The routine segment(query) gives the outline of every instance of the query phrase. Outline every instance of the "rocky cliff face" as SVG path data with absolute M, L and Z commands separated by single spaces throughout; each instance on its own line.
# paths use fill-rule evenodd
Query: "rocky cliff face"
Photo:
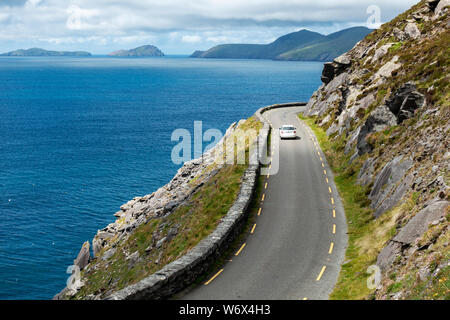
M 253 142 L 262 124 L 253 117 L 234 124 L 228 129 L 223 138 L 215 147 L 203 154 L 201 158 L 185 163 L 170 182 L 153 193 L 142 197 L 136 197 L 120 207 L 120 211 L 115 213 L 116 221 L 98 231 L 92 241 L 92 248 L 89 241 L 84 243 L 74 263 L 80 271 L 79 281 L 62 290 L 54 299 L 101 299 L 156 272 L 171 262 L 184 255 L 211 232 L 232 204 L 237 196 L 246 165 L 228 164 L 228 154 L 238 139 L 245 136 Z
M 450 154 L 449 150 L 450 108 L 450 39 L 449 0 L 428 0 L 421 2 L 369 35 L 352 49 L 332 62 L 325 64 L 322 77 L 323 85 L 315 92 L 307 106 L 306 115 L 316 116 L 316 123 L 326 130 L 328 136 L 348 158 L 347 166 L 355 171 L 358 176 L 357 182 L 366 187 L 370 206 L 374 219 L 395 211 L 395 236 L 385 244 L 375 263 L 383 269 L 383 281 L 374 294 L 376 298 L 390 298 L 429 297 L 426 292 L 435 285 L 434 280 L 437 275 L 448 282 L 449 264 L 449 206 Z M 402 206 L 406 201 L 412 202 L 413 206 Z M 449 297 L 448 286 L 444 296 Z

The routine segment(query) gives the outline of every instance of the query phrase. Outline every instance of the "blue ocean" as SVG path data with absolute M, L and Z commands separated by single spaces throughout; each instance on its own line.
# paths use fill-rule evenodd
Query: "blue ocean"
M 297 101 L 307 101 L 320 84 L 321 63 L 309 62 L 280 62 L 261 60 L 213 60 L 176 57 L 138 59 L 111 58 L 98 56 L 89 58 L 52 57 L 28 58 L 0 57 L 0 299 L 50 299 L 64 287 L 68 276 L 66 269 L 72 263 L 84 241 L 91 240 L 98 230 L 115 220 L 113 215 L 121 205 L 134 197 L 149 194 L 168 182 L 180 167 L 171 162 L 171 151 L 177 142 L 171 142 L 171 134 L 175 129 L 182 128 L 193 132 L 194 121 L 203 121 L 203 129 L 216 128 L 224 132 L 232 122 L 251 116 L 258 108 L 270 104 Z

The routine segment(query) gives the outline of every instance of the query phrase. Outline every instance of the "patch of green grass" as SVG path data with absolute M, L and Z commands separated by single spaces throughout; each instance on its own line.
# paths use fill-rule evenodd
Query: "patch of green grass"
M 389 50 L 392 54 L 393 53 L 399 50 L 402 46 L 402 42 L 397 42 L 389 48 Z

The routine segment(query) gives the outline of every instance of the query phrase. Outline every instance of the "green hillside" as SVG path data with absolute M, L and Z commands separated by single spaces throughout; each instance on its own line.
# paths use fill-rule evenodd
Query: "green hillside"
M 330 61 L 339 56 L 343 53 L 349 51 L 358 42 L 373 30 L 363 27 L 356 27 L 354 28 L 346 29 L 326 36 L 306 45 L 283 53 L 276 57 L 276 60 L 295 60 Z
M 324 36 L 318 33 L 305 30 L 300 30 L 300 31 L 286 35 L 269 44 L 264 45 L 258 44 L 225 44 L 214 47 L 204 52 L 197 52 L 190 57 L 211 58 L 244 59 L 273 59 L 282 53 L 302 45 L 324 37 Z
M 303 30 L 285 35 L 270 44 L 225 44 L 214 47 L 206 51 L 196 51 L 190 57 L 197 58 L 214 58 L 237 59 L 261 59 L 284 60 L 330 61 L 350 49 L 359 41 L 373 30 L 363 27 L 356 27 L 347 29 L 325 36 L 319 33 Z

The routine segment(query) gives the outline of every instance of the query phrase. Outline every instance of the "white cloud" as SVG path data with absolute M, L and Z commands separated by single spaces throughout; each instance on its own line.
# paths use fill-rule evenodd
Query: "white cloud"
M 345 27 L 365 24 L 369 16 L 366 11 L 369 6 L 373 4 L 374 0 L 216 0 L 127 0 L 73 0 L 69 2 L 57 0 L 34 0 L 22 1 L 0 0 L 0 49 L 4 51 L 26 46 L 50 43 L 59 48 L 81 49 L 104 53 L 116 49 L 118 45 L 141 45 L 149 41 L 169 52 L 189 52 L 195 49 L 205 49 L 218 43 L 237 42 L 266 43 L 286 33 L 305 28 L 324 33 L 329 33 Z M 380 8 L 381 20 L 386 22 L 419 0 L 378 0 L 376 5 Z M 42 39 L 53 39 L 46 42 Z
M 185 35 L 183 36 L 182 36 L 181 40 L 186 43 L 198 43 L 202 41 L 202 38 L 200 36 L 196 35 Z

